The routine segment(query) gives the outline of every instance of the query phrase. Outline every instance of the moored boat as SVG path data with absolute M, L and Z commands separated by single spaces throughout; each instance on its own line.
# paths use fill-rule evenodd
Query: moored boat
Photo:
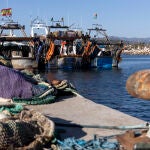
M 106 34 L 106 30 L 101 27 L 102 26 L 98 24 L 94 24 L 93 27 L 88 29 L 89 31 L 90 40 L 91 44 L 91 48 L 89 50 L 88 54 L 91 60 L 91 67 L 98 68 L 107 68 L 118 67 L 119 61 L 123 46 L 123 43 L 112 43 L 109 39 L 108 35 Z
M 9 16 L 10 18 L 2 19 L 2 23 L 0 26 L 0 48 L 1 56 L 2 56 L 7 60 L 11 61 L 12 65 L 13 68 L 16 69 L 25 69 L 25 68 L 30 66 L 32 68 L 36 69 L 38 66 L 37 61 L 36 63 L 34 52 L 33 38 L 27 36 L 25 32 L 25 26 L 21 25 L 17 22 L 15 22 L 11 19 L 11 16 Z M 20 35 L 21 32 L 21 37 Z
M 37 22 L 35 18 L 33 22 L 32 21 L 31 34 L 34 38 L 35 45 L 35 51 L 36 59 L 38 63 L 39 69 L 80 69 L 103 68 L 107 68 L 118 67 L 119 62 L 121 53 L 122 51 L 123 43 L 111 43 L 106 33 L 106 30 L 101 28 L 98 24 L 95 24 L 95 27 L 93 28 L 88 29 L 89 33 L 83 34 L 82 30 L 74 30 L 64 24 L 64 18 L 61 18 L 61 20 L 55 21 L 53 18 L 51 19 L 52 25 L 49 26 L 44 23 L 40 22 L 41 21 Z M 32 30 L 36 30 L 34 29 L 42 29 L 46 32 L 43 34 L 39 35 Z
M 48 69 L 70 69 L 81 68 L 82 64 L 82 55 L 76 53 L 76 48 L 77 40 L 80 40 L 82 34 L 78 31 L 70 30 L 68 26 L 64 25 L 64 20 L 62 17 L 60 21 L 54 21 L 52 17 L 51 22 L 52 20 L 52 24 L 53 25 L 49 26 L 49 32 L 50 30 L 48 37 L 50 45 L 48 50 L 46 54 L 46 61 Z

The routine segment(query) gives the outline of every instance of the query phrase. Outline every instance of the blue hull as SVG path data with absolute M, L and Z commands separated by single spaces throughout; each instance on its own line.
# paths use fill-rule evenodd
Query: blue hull
M 111 56 L 101 56 L 94 58 L 91 62 L 91 67 L 94 68 L 102 68 L 107 69 L 112 68 L 112 64 L 113 60 Z
M 92 61 L 88 64 L 83 64 L 82 61 L 82 57 L 73 57 L 69 56 L 71 57 L 64 57 L 58 58 L 54 60 L 49 62 L 48 65 L 48 69 L 62 69 L 66 70 L 81 69 L 86 67 L 87 69 L 94 68 L 102 68 L 107 69 L 112 68 L 113 64 L 113 58 L 110 56 L 99 56 L 91 60 Z
M 73 57 L 69 56 L 68 58 L 67 56 L 65 57 L 56 58 L 48 62 L 48 69 L 52 69 L 50 70 L 56 69 L 60 69 L 69 70 L 81 68 L 82 64 L 81 66 L 82 58 L 83 57 Z

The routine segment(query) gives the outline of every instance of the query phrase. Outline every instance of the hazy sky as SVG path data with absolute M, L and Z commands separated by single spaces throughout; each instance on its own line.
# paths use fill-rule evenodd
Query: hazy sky
M 129 37 L 150 37 L 150 0 L 1 0 L 0 9 L 7 8 L 12 8 L 13 15 L 13 19 L 26 26 L 26 31 L 29 35 L 30 31 L 30 21 L 38 16 L 42 19 L 48 24 L 50 25 L 50 20 L 52 16 L 56 21 L 62 17 L 63 17 L 67 25 L 75 24 L 74 27 L 81 26 L 84 30 L 92 26 L 93 23 L 97 23 L 102 25 L 107 31 L 108 35 L 112 36 Z M 98 16 L 97 19 L 94 19 L 94 15 L 96 12 Z

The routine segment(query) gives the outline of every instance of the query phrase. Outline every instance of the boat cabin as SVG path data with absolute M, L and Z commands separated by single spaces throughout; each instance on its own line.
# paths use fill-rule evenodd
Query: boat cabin
M 45 22 L 44 22 L 40 19 L 38 17 L 36 18 L 35 19 L 31 21 L 31 37 L 33 37 L 38 36 L 38 37 L 42 36 L 46 38 L 46 35 L 47 37 L 49 30 L 48 32 L 48 27 Z

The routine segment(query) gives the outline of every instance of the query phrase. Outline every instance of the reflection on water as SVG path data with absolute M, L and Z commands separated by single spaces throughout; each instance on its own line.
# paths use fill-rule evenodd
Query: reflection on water
M 149 115 L 150 101 L 142 100 L 143 99 L 134 98 L 127 93 L 126 88 L 126 81 L 129 76 L 135 72 L 141 70 L 150 68 L 150 56 L 123 56 L 123 59 L 119 66 L 119 68 L 113 68 L 109 70 L 99 70 L 95 69 L 87 71 L 78 70 L 72 71 L 66 71 L 60 70 L 50 71 L 46 73 L 45 74 L 47 79 L 50 81 L 54 79 L 61 79 L 61 80 L 65 79 L 69 81 L 74 84 L 80 94 L 89 99 L 97 103 L 105 105 L 115 109 L 126 113 L 133 116 L 137 117 L 146 121 L 150 121 Z

